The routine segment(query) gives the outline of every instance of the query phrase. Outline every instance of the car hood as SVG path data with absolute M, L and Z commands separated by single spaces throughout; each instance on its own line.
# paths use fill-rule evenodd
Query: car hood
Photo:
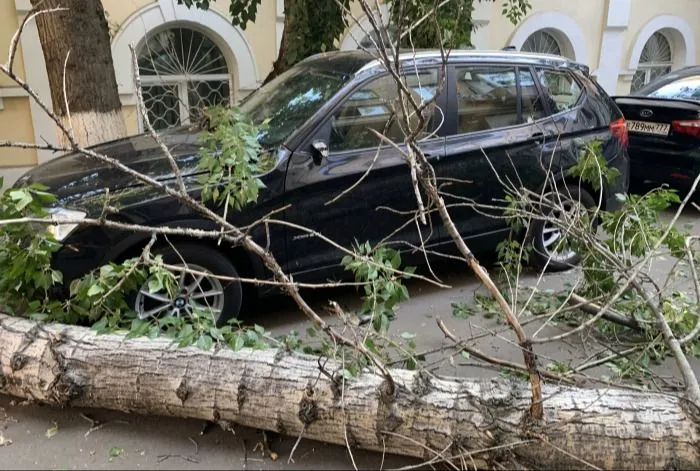
M 104 162 L 80 153 L 68 153 L 37 166 L 23 175 L 16 184 L 31 183 L 40 183 L 48 187 L 48 191 L 56 195 L 61 203 L 76 202 L 103 194 L 107 191 L 111 194 L 143 184 L 138 179 Z M 173 180 L 175 175 L 167 156 L 151 135 L 141 134 L 101 144 L 90 148 L 97 153 L 113 158 L 130 168 L 142 174 L 161 181 Z M 161 138 L 173 156 L 183 176 L 190 176 L 199 172 L 198 167 L 200 143 L 198 132 L 181 129 L 176 129 L 162 133 Z

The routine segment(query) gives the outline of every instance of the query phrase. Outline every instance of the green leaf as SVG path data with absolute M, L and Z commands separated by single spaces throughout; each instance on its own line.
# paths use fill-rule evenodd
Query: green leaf
M 62 272 L 56 270 L 52 270 L 51 274 L 51 278 L 54 283 L 61 284 L 63 281 L 63 276 Z
M 465 303 L 452 303 L 452 315 L 459 319 L 468 319 L 474 315 L 474 308 L 473 308 Z
M 417 364 L 414 358 L 410 357 L 406 359 L 405 364 L 405 368 L 410 371 L 415 370 L 417 365 Z
M 49 315 L 45 313 L 36 313 L 36 312 L 29 315 L 29 318 L 37 322 L 42 322 L 46 321 L 49 317 Z
M 107 317 L 101 317 L 96 323 L 92 325 L 92 330 L 96 331 L 98 333 L 102 333 L 106 329 L 108 321 Z
M 340 372 L 341 377 L 342 377 L 347 380 L 348 380 L 354 377 L 351 371 L 347 369 L 343 368 Z
M 109 457 L 117 457 L 121 455 L 123 453 L 123 449 L 119 447 L 111 447 L 109 450 Z
M 89 289 L 87 293 L 88 298 L 89 297 L 94 297 L 104 292 L 104 289 L 101 285 L 97 284 L 93 284 Z
M 238 351 L 245 347 L 245 341 L 243 337 L 240 335 L 236 335 L 235 338 L 233 348 L 234 351 Z
M 197 347 L 203 350 L 207 351 L 211 349 L 213 345 L 213 341 L 211 337 L 205 334 L 201 334 L 197 342 Z
M 15 202 L 15 206 L 17 210 L 21 211 L 23 209 L 28 205 L 32 203 L 33 199 L 30 193 L 25 190 L 13 190 L 9 192 L 9 194 L 11 199 Z
M 54 426 L 47 429 L 45 434 L 47 438 L 51 438 L 57 434 L 59 429 L 57 424 L 54 421 Z
M 391 259 L 391 264 L 394 269 L 399 269 L 401 262 L 401 256 L 399 251 L 395 251 Z
M 224 332 L 230 332 L 230 328 L 226 327 L 226 326 L 220 329 L 215 326 L 212 326 L 209 330 L 209 334 L 211 338 L 217 341 L 224 341 Z
M 384 313 L 382 313 L 380 317 L 381 321 L 381 328 L 380 326 L 381 331 L 385 331 L 384 332 L 388 330 L 390 326 L 390 319 L 388 315 Z
M 148 332 L 148 336 L 151 340 L 160 336 L 161 330 L 159 326 L 155 324 L 150 327 L 150 328 Z
M 470 355 L 468 351 L 462 350 L 460 353 L 460 355 L 463 359 L 468 360 L 470 359 Z
M 163 285 L 163 281 L 161 277 L 157 276 L 152 278 L 148 281 L 148 288 L 150 293 L 156 293 L 162 290 L 164 286 Z
M 401 337 L 405 340 L 410 340 L 415 338 L 416 336 L 416 334 L 415 333 L 407 332 L 403 332 L 401 335 Z

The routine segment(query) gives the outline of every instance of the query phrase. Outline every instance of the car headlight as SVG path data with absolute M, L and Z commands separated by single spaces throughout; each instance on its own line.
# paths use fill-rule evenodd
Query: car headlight
M 81 220 L 85 218 L 87 214 L 85 212 L 60 208 L 53 208 L 48 210 L 54 223 L 48 226 L 47 231 L 59 242 L 65 239 L 78 227 L 79 223 L 74 222 L 77 220 Z M 61 223 L 62 220 L 70 222 Z

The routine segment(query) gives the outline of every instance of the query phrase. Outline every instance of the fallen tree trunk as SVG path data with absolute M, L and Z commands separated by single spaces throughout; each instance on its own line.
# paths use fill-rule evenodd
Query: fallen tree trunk
M 674 469 L 700 466 L 698 415 L 686 401 L 665 395 L 612 389 L 592 390 L 547 385 L 544 389 L 544 423 L 528 423 L 526 419 L 531 395 L 527 384 L 498 379 L 486 380 L 438 378 L 403 370 L 392 370 L 398 389 L 393 399 L 385 396 L 382 376 L 368 373 L 339 385 L 327 377 L 340 369 L 340 363 L 279 350 L 252 350 L 207 352 L 194 348 L 178 349 L 165 339 L 126 339 L 117 335 L 97 335 L 89 329 L 62 325 L 40 325 L 31 321 L 0 315 L 0 392 L 55 405 L 96 407 L 135 413 L 194 418 L 226 422 L 298 436 L 351 447 L 430 459 L 465 454 L 466 463 L 486 468 L 495 461 L 509 463 L 510 459 L 538 468 L 583 469 L 587 463 L 607 469 Z

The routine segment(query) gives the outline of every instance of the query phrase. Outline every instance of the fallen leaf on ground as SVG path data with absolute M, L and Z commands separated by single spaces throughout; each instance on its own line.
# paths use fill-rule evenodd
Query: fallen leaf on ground
M 58 427 L 57 423 L 54 422 L 54 426 L 46 430 L 46 436 L 47 438 L 51 438 L 57 434 L 58 432 Z

